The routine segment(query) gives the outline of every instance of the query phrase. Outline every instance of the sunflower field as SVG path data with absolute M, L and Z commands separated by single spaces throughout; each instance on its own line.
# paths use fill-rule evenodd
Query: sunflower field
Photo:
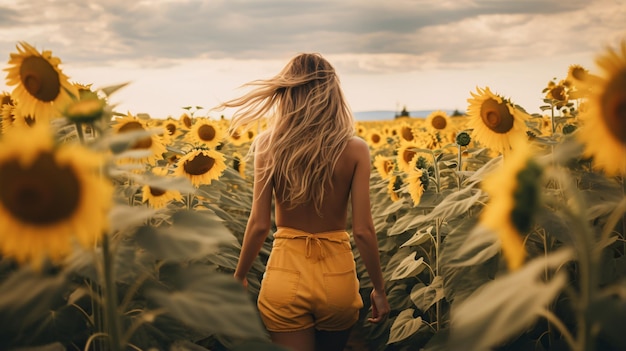
M 392 311 L 387 321 L 369 324 L 371 284 L 356 248 L 354 252 L 364 305 L 347 347 L 351 350 L 626 350 L 626 173 L 626 40 L 597 54 L 596 67 L 565 66 L 562 79 L 549 80 L 537 105 L 541 113 L 531 113 L 486 86 L 468 93 L 466 113 L 456 117 L 436 110 L 426 118 L 400 117 L 392 120 L 355 122 L 355 134 L 368 142 L 372 159 L 370 194 L 386 289 Z M 272 229 L 250 272 L 247 292 L 233 277 L 252 201 L 253 168 L 248 151 L 254 138 L 267 127 L 263 124 L 229 133 L 229 119 L 209 115 L 201 106 L 183 107 L 180 116 L 161 119 L 115 111 L 115 93 L 126 84 L 98 88 L 71 80 L 61 69 L 61 59 L 20 41 L 4 69 L 11 92 L 2 92 L 0 107 L 2 133 L 0 137 L 0 350 L 282 350 L 271 344 L 258 316 L 255 303 L 272 244 Z

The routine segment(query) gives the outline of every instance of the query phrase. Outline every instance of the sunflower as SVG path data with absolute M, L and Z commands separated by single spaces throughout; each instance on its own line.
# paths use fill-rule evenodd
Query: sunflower
M 407 123 L 402 123 L 399 128 L 398 133 L 400 140 L 406 142 L 411 142 L 415 140 L 415 135 L 413 129 L 413 127 Z
M 205 184 L 210 184 L 212 180 L 216 180 L 221 176 L 222 172 L 226 169 L 225 158 L 223 154 L 217 151 L 205 148 L 195 147 L 177 161 L 174 175 L 187 177 L 193 185 L 198 186 Z
M 424 174 L 423 170 L 418 168 L 413 167 L 408 173 L 406 180 L 408 184 L 408 191 L 415 206 L 419 205 L 421 197 L 424 192 L 424 187 L 422 183 L 422 178 Z
M 586 79 L 589 73 L 589 71 L 582 66 L 577 64 L 574 64 L 569 66 L 566 80 L 570 81 L 571 82 L 575 85 L 581 83 L 583 83 Z
M 520 135 L 525 135 L 525 120 L 528 118 L 526 113 L 513 107 L 510 103 L 494 93 L 487 87 L 484 89 L 477 88 L 477 93 L 470 92 L 473 98 L 468 99 L 469 104 L 468 111 L 468 127 L 473 129 L 471 137 L 482 145 L 495 151 L 502 153 L 507 152 L 510 148 L 511 139 Z
M 377 171 L 382 179 L 387 179 L 392 176 L 395 167 L 395 163 L 393 159 L 389 157 L 387 157 L 380 155 L 376 155 L 374 159 L 374 166 Z
M 429 114 L 426 119 L 425 124 L 427 129 L 431 131 L 435 131 L 444 134 L 448 132 L 452 127 L 452 123 L 450 118 L 446 112 L 441 110 L 436 110 Z
M 241 176 L 242 178 L 246 178 L 245 177 L 246 159 L 240 153 L 236 152 L 234 152 L 232 156 L 233 165 L 233 169 L 238 172 Z
M 549 88 L 547 90 L 545 97 L 547 99 L 553 100 L 555 102 L 555 106 L 559 108 L 563 107 L 569 99 L 568 92 L 569 88 L 565 84 L 566 81 L 562 81 L 556 84 Z
M 496 232 L 500 240 L 504 256 L 510 270 L 515 270 L 522 265 L 526 255 L 522 235 L 527 233 L 531 229 L 533 216 L 538 209 L 541 190 L 541 183 L 542 169 L 534 159 L 532 149 L 529 143 L 520 139 L 515 144 L 514 150 L 501 167 L 484 179 L 481 187 L 489 194 L 490 199 L 480 216 L 480 222 L 486 227 Z
M 179 118 L 179 121 L 181 125 L 181 127 L 187 129 L 185 130 L 190 130 L 193 124 L 192 116 L 191 118 L 187 113 L 183 113 Z
M 254 129 L 248 129 L 246 133 L 247 134 L 247 138 L 249 141 L 253 141 L 257 135 L 257 131 L 256 133 Z
M 49 125 L 39 124 L 32 128 L 17 128 L 6 134 L 0 143 L 0 234 L 0 255 L 13 258 L 20 263 L 29 263 L 38 268 L 46 257 L 57 263 L 72 252 L 74 241 L 86 248 L 92 248 L 108 225 L 107 218 L 112 201 L 113 187 L 99 172 L 104 160 L 102 156 L 80 146 L 72 144 L 55 145 Z
M 626 175 L 626 40 L 622 40 L 620 47 L 616 51 L 612 47 L 607 48 L 607 52 L 597 57 L 596 64 L 604 74 L 593 81 L 596 82 L 592 87 L 584 112 L 581 112 L 580 117 L 583 123 L 580 129 L 576 134 L 585 146 L 585 153 L 587 157 L 592 157 L 595 167 L 602 169 L 609 175 Z
M 397 161 L 398 167 L 401 171 L 406 172 L 410 171 L 411 166 L 411 162 L 418 156 L 418 152 L 413 149 L 420 148 L 420 145 L 414 142 L 412 143 L 405 142 L 400 144 L 400 146 L 397 150 Z
M 210 148 L 214 148 L 223 140 L 225 133 L 223 129 L 217 124 L 205 118 L 195 118 L 192 127 L 185 137 L 187 141 L 205 146 Z
M 130 148 L 133 150 L 146 150 L 151 151 L 149 155 L 139 158 L 126 158 L 119 161 L 122 163 L 145 163 L 151 165 L 156 164 L 156 161 L 162 159 L 163 155 L 166 151 L 166 148 L 158 135 L 155 132 L 154 134 L 144 137 L 135 142 Z M 119 134 L 129 132 L 134 132 L 148 129 L 144 121 L 128 113 L 126 116 L 116 119 L 112 127 L 115 132 Z
M 370 129 L 366 136 L 365 141 L 369 144 L 371 148 L 375 149 L 379 148 L 383 145 L 384 145 L 386 140 L 382 133 L 379 132 L 375 129 Z
M 169 203 L 173 201 L 177 201 L 181 202 L 183 200 L 182 195 L 178 190 L 163 189 L 159 188 L 148 185 L 144 185 L 142 189 L 142 196 L 143 202 L 147 202 L 149 206 L 153 208 L 158 209 L 166 207 Z
M 60 112 L 64 110 L 65 106 L 78 96 L 78 89 L 69 82 L 67 78 L 58 67 L 62 60 L 52 56 L 51 50 L 40 53 L 32 46 L 24 42 L 20 42 L 17 46 L 18 53 L 10 53 L 9 67 L 4 69 L 7 73 L 6 84 L 15 87 L 11 94 L 18 103 L 23 115 L 30 115 L 42 120 L 49 120 L 60 116 Z
M 169 118 L 162 122 L 160 126 L 163 130 L 163 134 L 160 134 L 161 138 L 166 145 L 171 143 L 178 139 L 184 132 L 180 125 L 180 122 L 171 118 Z
M 240 129 L 235 131 L 234 131 L 230 134 L 228 138 L 228 142 L 235 146 L 239 146 L 249 141 L 247 138 L 248 135 L 244 130 Z
M 363 138 L 366 136 L 367 130 L 367 128 L 361 123 L 357 122 L 356 121 L 355 126 L 356 135 Z

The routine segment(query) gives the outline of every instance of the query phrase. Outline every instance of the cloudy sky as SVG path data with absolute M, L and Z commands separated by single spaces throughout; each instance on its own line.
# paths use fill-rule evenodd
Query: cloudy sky
M 7 62 L 18 41 L 25 41 L 40 50 L 49 50 L 62 60 L 61 69 L 72 81 L 99 87 L 127 82 L 131 83 L 110 98 L 120 112 L 148 113 L 153 117 L 179 116 L 187 105 L 210 107 L 244 92 L 241 85 L 254 79 L 272 77 L 293 56 L 301 52 L 320 52 L 335 66 L 353 111 L 394 110 L 466 109 L 471 90 L 486 86 L 532 112 L 537 112 L 542 98 L 541 91 L 552 78 L 565 78 L 569 65 L 577 63 L 595 71 L 594 58 L 609 45 L 613 46 L 626 37 L 626 0 L 288 0 L 0 0 L 0 56 Z M 3 79 L 0 83 L 0 90 L 11 91 Z

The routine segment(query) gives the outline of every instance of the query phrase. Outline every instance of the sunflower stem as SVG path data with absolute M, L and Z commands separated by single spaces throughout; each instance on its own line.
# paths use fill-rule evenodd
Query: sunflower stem
M 114 276 L 114 266 L 113 253 L 110 246 L 109 235 L 105 234 L 102 240 L 103 269 L 104 281 L 104 294 L 105 292 L 104 307 L 105 321 L 110 341 L 110 350 L 115 351 L 123 351 L 123 346 L 121 343 L 121 330 L 119 321 L 118 310 L 117 291 Z
M 441 241 L 440 228 L 443 222 L 443 218 L 436 218 L 435 223 L 435 237 L 436 241 L 435 250 L 435 272 L 436 272 L 435 276 L 439 276 L 440 266 L 440 247 Z M 440 301 L 442 300 L 437 300 L 436 305 L 436 309 L 437 331 L 441 330 L 442 313 Z
M 83 132 L 82 123 L 78 122 L 75 122 L 75 124 L 79 140 L 80 140 L 81 144 L 84 144 L 84 136 Z

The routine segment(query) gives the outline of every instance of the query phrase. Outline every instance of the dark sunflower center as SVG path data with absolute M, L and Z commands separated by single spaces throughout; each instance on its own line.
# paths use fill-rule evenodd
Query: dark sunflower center
M 447 123 L 446 119 L 442 116 L 436 115 L 438 116 L 433 117 L 432 121 L 431 123 L 434 128 L 439 130 L 444 129 L 446 128 L 447 124 Z
M 247 134 L 249 139 L 253 139 L 254 135 L 254 132 L 252 131 L 248 131 Z
M 177 129 L 175 124 L 171 123 L 166 125 L 166 130 L 168 131 L 168 135 L 174 135 Z
M 613 134 L 621 143 L 626 145 L 626 69 L 624 69 L 613 77 L 611 81 L 607 85 L 605 90 L 601 97 L 601 115 L 604 119 L 607 125 L 609 132 Z
M 119 133 L 129 132 L 132 131 L 145 130 L 141 123 L 135 121 L 131 121 L 126 123 L 119 128 Z M 137 141 L 130 149 L 149 149 L 152 145 L 152 137 L 146 137 Z
M 166 190 L 159 188 L 150 186 L 149 188 L 151 196 L 158 197 L 164 195 L 166 192 Z
M 403 182 L 401 178 L 400 177 L 396 177 L 393 186 L 393 191 L 396 192 L 400 191 L 401 187 L 402 189 Z
M 572 76 L 576 79 L 580 81 L 583 81 L 585 78 L 586 80 L 587 73 L 585 69 L 581 67 L 574 67 L 572 71 Z
M 28 115 L 24 117 L 24 119 L 25 123 L 30 127 L 34 126 L 36 123 L 36 122 L 35 118 L 30 116 L 31 115 Z
M 495 99 L 489 98 L 482 103 L 480 114 L 484 123 L 488 128 L 497 133 L 504 134 L 511 130 L 513 126 L 514 118 L 509 111 L 506 103 L 498 103 Z
M 237 171 L 239 172 L 240 170 L 241 165 L 241 161 L 239 157 L 234 157 L 233 162 L 233 168 Z
M 48 153 L 41 153 L 30 166 L 23 167 L 17 159 L 7 161 L 0 165 L 0 202 L 14 217 L 23 222 L 37 226 L 43 226 L 61 222 L 71 217 L 76 211 L 79 206 L 81 192 L 79 179 L 70 167 L 57 164 L 52 154 Z
M 559 85 L 551 89 L 550 93 L 553 99 L 561 101 L 565 101 L 566 100 L 565 89 L 563 86 Z
M 412 141 L 414 138 L 411 127 L 403 127 L 401 131 L 401 134 L 403 139 L 408 141 Z
M 61 89 L 59 75 L 55 69 L 45 58 L 37 56 L 30 56 L 24 59 L 20 67 L 20 74 L 21 80 L 26 90 L 34 97 L 43 102 L 50 102 L 56 99 L 59 94 Z
M 184 116 L 182 119 L 183 124 L 188 128 L 191 128 L 192 124 L 192 121 L 190 117 L 188 116 Z
M 12 100 L 10 95 L 3 95 L 1 99 L 0 100 L 0 108 L 3 105 L 8 104 L 12 104 Z
M 235 132 L 231 135 L 232 139 L 236 140 L 240 139 L 241 135 L 237 132 Z
M 214 127 L 210 125 L 203 125 L 199 127 L 198 132 L 198 136 L 201 140 L 206 141 L 211 141 L 215 139 L 216 133 L 215 127 Z
M 194 175 L 201 175 L 205 174 L 212 169 L 216 161 L 212 157 L 200 154 L 185 162 L 183 168 L 187 174 Z
M 416 152 L 410 149 L 405 149 L 402 155 L 403 159 L 406 163 L 408 163 L 412 160 L 416 153 Z
M 376 143 L 380 142 L 381 138 L 381 136 L 377 134 L 373 134 L 371 137 L 372 142 Z
M 386 173 L 390 173 L 393 169 L 394 167 L 394 163 L 390 160 L 385 160 L 384 165 L 384 169 Z

